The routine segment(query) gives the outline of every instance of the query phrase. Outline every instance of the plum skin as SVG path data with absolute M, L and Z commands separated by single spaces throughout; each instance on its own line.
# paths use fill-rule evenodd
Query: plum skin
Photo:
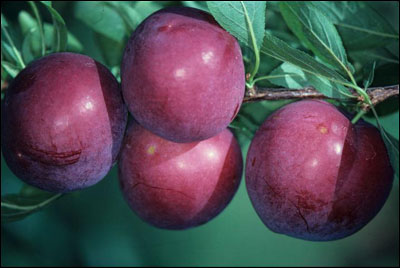
M 68 192 L 89 187 L 102 179 L 116 161 L 122 141 L 127 119 L 127 112 L 118 83 L 106 67 L 87 56 L 66 52 L 51 54 L 34 61 L 18 74 L 7 89 L 2 109 L 1 135 L 2 141 L 2 150 L 6 163 L 16 176 L 29 184 L 50 192 Z
M 126 46 L 121 67 L 121 80 L 123 95 L 129 111 L 140 124 L 152 132 L 166 139 L 176 142 L 190 142 L 203 140 L 215 135 L 227 127 L 237 113 L 244 97 L 245 81 L 244 67 L 240 48 L 236 39 L 218 25 L 210 14 L 196 9 L 184 7 L 175 7 L 163 9 L 153 14 L 140 24 L 132 35 Z
M 219 214 L 230 202 L 237 190 L 241 179 L 243 163 L 240 148 L 235 138 L 227 128 L 215 136 L 204 141 L 189 143 L 175 143 L 162 138 L 150 132 L 138 124 L 134 122 L 128 129 L 124 140 L 118 165 L 120 186 L 125 199 L 132 210 L 144 221 L 156 227 L 175 230 L 191 228 L 206 223 Z
M 287 105 L 276 111 L 265 121 L 257 132 L 249 148 L 246 164 L 246 186 L 252 203 L 257 213 L 265 225 L 273 231 L 302 239 L 314 241 L 326 241 L 344 238 L 358 231 L 375 217 L 387 199 L 393 183 L 393 172 L 384 143 L 377 128 L 362 121 L 354 125 L 334 106 L 324 101 L 306 100 Z

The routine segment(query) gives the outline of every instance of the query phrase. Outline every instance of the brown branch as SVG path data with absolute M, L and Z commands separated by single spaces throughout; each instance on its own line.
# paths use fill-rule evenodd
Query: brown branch
M 294 99 L 333 99 L 324 95 L 312 87 L 309 87 L 301 89 L 275 88 L 259 88 L 254 85 L 254 89 L 247 91 L 246 95 L 243 101 L 244 103 L 265 100 L 271 100 Z M 374 106 L 383 101 L 393 96 L 399 96 L 399 85 L 392 85 L 394 86 L 376 87 L 367 89 L 367 92 Z M 356 100 L 362 101 L 359 95 L 353 90 L 349 88 L 349 91 L 358 99 Z M 368 107 L 364 106 L 364 109 L 368 109 Z

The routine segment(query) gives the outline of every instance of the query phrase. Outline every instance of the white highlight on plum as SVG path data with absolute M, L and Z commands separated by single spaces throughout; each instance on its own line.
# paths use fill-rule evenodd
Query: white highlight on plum
M 334 144 L 334 150 L 336 154 L 340 155 L 342 152 L 342 144 L 341 144 L 337 142 L 335 143 Z
M 318 164 L 318 160 L 315 158 L 314 157 L 311 161 L 311 167 L 316 167 Z
M 178 167 L 182 169 L 185 168 L 185 163 L 182 161 L 178 161 L 177 163 Z
M 178 68 L 180 69 L 176 69 L 174 75 L 176 78 L 181 78 L 185 77 L 186 71 L 184 68 Z
M 215 54 L 211 51 L 207 51 L 209 52 L 202 52 L 202 59 L 205 64 L 208 64 L 213 57 L 214 55 Z
M 215 159 L 217 158 L 217 154 L 215 150 L 211 149 L 207 151 L 206 154 L 207 158 L 210 159 Z
M 94 109 L 94 105 L 92 101 L 88 96 L 84 101 L 83 104 L 80 109 L 81 112 L 85 112 L 90 111 Z
M 93 108 L 93 103 L 89 101 L 85 103 L 85 109 L 88 110 L 92 110 Z

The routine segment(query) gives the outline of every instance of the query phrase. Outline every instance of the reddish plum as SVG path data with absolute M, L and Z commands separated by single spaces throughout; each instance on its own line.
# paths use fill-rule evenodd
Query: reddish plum
M 129 110 L 139 123 L 152 132 L 166 139 L 176 142 L 189 142 L 202 140 L 212 137 L 227 127 L 237 113 L 244 97 L 245 79 L 243 62 L 240 48 L 236 39 L 218 25 L 211 15 L 203 11 L 185 7 L 175 7 L 161 10 L 153 14 L 140 24 L 128 42 L 124 54 L 121 69 L 122 91 Z
M 128 130 L 123 145 L 119 162 L 119 177 L 122 192 L 131 209 L 143 220 L 159 228 L 174 229 L 184 229 L 204 224 L 216 216 L 226 207 L 233 197 L 240 183 L 242 172 L 242 157 L 240 148 L 235 138 L 227 128 L 215 136 L 204 141 L 189 143 L 174 143 L 153 134 L 135 122 Z
M 302 239 L 320 241 L 339 239 L 351 235 L 363 227 L 379 212 L 386 200 L 392 187 L 393 172 L 384 143 L 377 128 L 362 121 L 354 125 L 334 106 L 324 101 L 308 100 L 290 104 L 273 113 L 262 125 L 255 135 L 248 152 L 246 166 L 246 183 L 249 196 L 256 211 L 265 225 L 273 231 Z
M 127 120 L 127 110 L 124 105 L 118 83 L 111 73 L 104 66 L 87 56 L 71 53 L 55 53 L 34 61 L 18 74 L 11 84 L 6 93 L 2 111 L 1 134 L 3 155 L 9 167 L 16 175 L 27 183 L 47 191 L 58 192 L 67 192 L 91 186 L 103 178 L 116 160 L 122 140 Z

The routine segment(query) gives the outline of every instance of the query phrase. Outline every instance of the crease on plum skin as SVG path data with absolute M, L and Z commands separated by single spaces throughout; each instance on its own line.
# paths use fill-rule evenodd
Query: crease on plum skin
M 194 200 L 194 198 L 188 195 L 183 192 L 173 189 L 165 188 L 151 185 L 141 182 L 136 182 L 131 188 L 131 190 L 134 190 L 137 186 L 141 185 L 154 189 L 161 190 L 172 191 L 180 194 L 191 200 Z
M 289 199 L 285 199 L 288 200 L 291 205 L 295 208 L 298 213 L 298 216 L 302 219 L 305 224 L 306 229 L 308 233 L 311 233 L 309 225 L 307 220 L 302 213 L 300 207 L 293 202 L 293 201 L 288 198 Z M 265 183 L 275 195 L 280 196 L 282 195 L 276 191 L 275 190 L 267 181 L 264 177 L 263 179 L 262 179 Z
M 30 149 L 24 152 L 25 155 L 43 164 L 50 165 L 59 166 L 70 165 L 75 163 L 79 161 L 82 152 L 82 148 L 76 150 L 64 152 L 58 152 L 40 149 L 30 144 L 25 144 L 26 147 Z M 49 160 L 43 159 L 43 156 L 46 156 L 50 158 Z M 68 159 L 68 158 L 72 158 L 73 159 Z

